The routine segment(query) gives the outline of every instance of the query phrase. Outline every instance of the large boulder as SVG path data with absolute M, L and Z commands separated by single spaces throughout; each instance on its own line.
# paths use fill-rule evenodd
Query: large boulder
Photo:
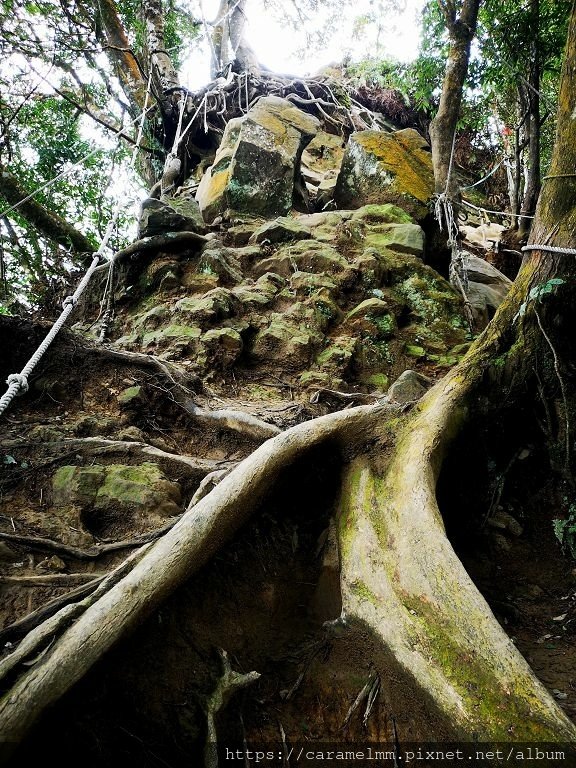
M 462 283 L 466 286 L 466 294 L 471 307 L 476 327 L 480 330 L 486 326 L 506 296 L 513 282 L 495 267 L 483 259 L 466 251 L 462 251 L 459 260 L 455 266 Z
M 404 129 L 392 133 L 372 130 L 362 131 L 352 134 L 349 140 L 335 188 L 335 200 L 339 208 L 358 208 L 366 204 L 390 202 L 395 203 L 418 219 L 422 219 L 428 212 L 428 203 L 434 191 L 433 171 L 430 151 L 426 141 L 413 129 Z
M 231 120 L 227 126 L 213 164 L 202 178 L 197 193 L 197 198 L 205 221 L 210 222 L 227 210 L 256 216 L 271 217 L 287 214 L 292 207 L 295 177 L 299 169 L 302 152 L 317 132 L 320 125 L 317 119 L 294 106 L 290 101 L 274 96 L 260 98 L 244 117 Z
M 110 536 L 118 538 L 140 532 L 142 528 L 154 528 L 163 524 L 166 518 L 180 513 L 181 491 L 179 484 L 168 479 L 157 464 L 145 461 L 142 465 L 118 465 L 62 466 L 55 473 L 52 483 L 53 514 L 75 526 L 80 532 L 100 538 Z
M 178 231 L 191 231 L 203 234 L 206 230 L 197 202 L 191 198 L 180 197 L 172 199 L 170 201 L 153 198 L 147 198 L 142 203 L 137 235 L 142 238 Z

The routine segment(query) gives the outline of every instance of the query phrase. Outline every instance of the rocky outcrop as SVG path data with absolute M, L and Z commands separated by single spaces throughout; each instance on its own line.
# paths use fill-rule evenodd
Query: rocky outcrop
M 281 374 L 303 387 L 323 387 L 346 390 L 356 386 L 383 393 L 402 371 L 420 365 L 441 370 L 456 361 L 463 352 L 469 335 L 459 294 L 437 273 L 424 263 L 424 231 L 405 210 L 389 204 L 367 205 L 355 210 L 316 213 L 234 225 L 227 234 L 210 239 L 198 257 L 183 254 L 178 265 L 170 255 L 170 274 L 178 274 L 179 285 L 146 283 L 147 295 L 154 296 L 154 305 L 128 320 L 114 343 L 120 348 L 157 354 L 168 360 L 182 361 L 205 381 L 216 382 L 233 375 L 236 385 L 255 368 Z M 232 246 L 240 238 L 246 245 Z
M 167 478 L 156 463 L 145 462 L 138 466 L 119 464 L 83 466 L 67 465 L 60 467 L 52 478 L 52 528 L 57 536 L 62 536 L 59 526 L 63 527 L 71 520 L 76 520 L 77 539 L 82 543 L 92 536 L 100 538 L 113 535 L 119 538 L 140 530 L 143 526 L 147 528 L 159 527 L 168 517 L 179 514 L 181 498 L 180 486 Z M 71 538 L 68 531 L 65 538 Z
M 337 206 L 343 208 L 357 208 L 365 204 L 391 202 L 397 204 L 418 219 L 422 219 L 428 212 L 428 203 L 434 190 L 432 163 L 428 145 L 415 129 L 405 129 L 396 132 L 362 131 L 352 134 L 347 145 L 335 188 L 335 201 Z
M 456 267 L 461 280 L 466 290 L 467 298 L 470 304 L 476 326 L 479 330 L 485 328 L 506 296 L 513 282 L 496 268 L 483 259 L 464 250 L 461 254 L 461 260 Z
M 194 199 L 182 197 L 178 198 L 171 198 L 169 203 L 163 200 L 148 198 L 142 203 L 138 231 L 138 237 L 143 238 L 175 231 L 190 231 L 201 233 L 205 232 L 205 225 L 197 203 Z
M 227 125 L 213 165 L 208 170 L 203 177 L 198 188 L 197 199 L 205 221 L 211 222 L 219 215 L 227 211 L 242 212 L 257 216 L 269 217 L 287 214 L 292 207 L 295 180 L 303 150 L 318 131 L 320 124 L 316 118 L 300 110 L 290 102 L 279 97 L 269 96 L 260 99 L 245 117 L 231 120 Z

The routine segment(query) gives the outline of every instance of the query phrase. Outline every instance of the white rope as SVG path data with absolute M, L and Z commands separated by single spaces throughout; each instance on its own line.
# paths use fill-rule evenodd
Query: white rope
M 536 217 L 532 215 L 522 214 L 514 214 L 506 212 L 499 211 L 486 209 L 475 205 L 465 200 L 462 200 L 461 203 L 465 206 L 471 209 L 481 212 L 498 216 L 504 218 L 514 218 L 533 219 Z
M 460 188 L 460 191 L 464 191 L 475 187 L 481 184 L 492 176 L 508 159 L 505 155 L 501 160 L 489 173 L 479 180 L 474 183 Z
M 16 210 L 31 199 L 41 192 L 49 188 L 58 181 L 72 173 L 77 168 L 84 164 L 90 158 L 102 150 L 100 146 L 85 155 L 81 159 L 35 190 L 21 200 L 0 212 L 0 219 L 12 212 Z M 152 105 L 130 121 L 132 124 L 136 124 L 137 121 L 143 119 L 147 113 L 155 107 Z M 123 126 L 122 126 L 114 132 L 119 137 L 123 131 Z
M 524 252 L 535 251 L 542 251 L 559 254 L 566 255 L 576 255 L 576 249 L 572 248 L 568 248 L 553 246 L 538 244 L 531 244 L 525 246 L 520 249 Z
M 183 92 L 181 95 L 179 117 L 177 127 L 171 152 L 172 156 L 176 154 L 180 142 L 180 138 L 182 127 L 182 122 L 187 100 L 187 96 Z
M 473 329 L 474 319 L 470 302 L 467 295 L 468 287 L 468 275 L 462 252 L 458 247 L 459 228 L 454 213 L 453 203 L 448 193 L 454 158 L 456 133 L 454 131 L 445 191 L 437 195 L 434 206 L 434 215 L 439 225 L 440 231 L 443 231 L 443 221 L 446 227 L 448 244 L 451 249 L 451 259 L 449 269 L 449 282 L 460 291 L 464 304 L 464 311 L 471 331 Z
M 83 293 L 96 269 L 112 235 L 123 205 L 122 199 L 117 204 L 113 215 L 109 221 L 97 251 L 94 253 L 92 262 L 76 289 L 73 295 L 64 299 L 62 311 L 50 330 L 36 350 L 19 373 L 9 375 L 6 381 L 8 388 L 4 395 L 0 398 L 0 416 L 4 413 L 15 397 L 26 393 L 29 389 L 28 378 L 51 344 L 65 323 Z M 132 153 L 129 165 L 133 168 L 142 137 L 145 118 L 151 83 L 150 76 L 143 111 L 139 117 L 140 121 L 136 144 Z M 110 259 L 110 270 L 112 269 L 113 259 Z M 111 271 L 107 279 L 111 280 Z
M 92 263 L 72 296 L 68 296 L 63 303 L 63 310 L 44 339 L 19 374 L 12 374 L 7 377 L 8 390 L 0 399 L 0 415 L 6 410 L 15 397 L 28 391 L 28 378 L 66 321 L 87 285 L 100 260 L 101 254 L 100 249 L 94 256 Z

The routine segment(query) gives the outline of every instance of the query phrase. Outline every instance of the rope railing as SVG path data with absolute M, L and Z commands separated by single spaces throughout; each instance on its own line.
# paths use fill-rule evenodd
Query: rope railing
M 113 214 L 109 221 L 98 248 L 89 267 L 72 295 L 64 298 L 62 311 L 39 346 L 19 373 L 10 374 L 6 381 L 8 389 L 0 399 L 0 416 L 4 413 L 16 397 L 26 393 L 29 388 L 28 380 L 33 371 L 60 331 L 85 290 L 103 255 L 111 238 L 123 205 L 123 201 L 118 201 Z M 134 167 L 138 150 L 143 136 L 143 127 L 146 115 L 149 110 L 147 106 L 149 98 L 151 83 L 151 76 L 148 81 L 148 85 L 143 112 L 133 122 L 140 119 L 140 123 L 136 143 L 130 161 L 130 167 Z M 110 291 L 110 274 L 106 285 Z M 113 257 L 110 261 L 110 269 L 112 269 Z

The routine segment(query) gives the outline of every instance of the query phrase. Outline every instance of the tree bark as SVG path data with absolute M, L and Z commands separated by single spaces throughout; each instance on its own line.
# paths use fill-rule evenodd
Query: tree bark
M 456 199 L 460 193 L 454 170 L 450 173 L 454 138 L 461 105 L 463 88 L 467 74 L 471 43 L 476 31 L 478 13 L 481 0 L 464 0 L 458 16 L 454 3 L 438 0 L 446 19 L 450 42 L 450 46 L 438 111 L 430 126 L 430 135 L 435 185 L 435 191 L 439 193 L 446 192 L 448 196 Z
M 157 78 L 159 86 L 158 90 L 161 95 L 166 90 L 179 86 L 178 74 L 166 49 L 164 35 L 164 20 L 162 4 L 161 0 L 143 0 L 142 9 L 146 27 L 146 41 L 150 63 Z
M 97 29 L 98 36 L 118 78 L 129 103 L 131 116 L 135 118 L 143 109 L 146 96 L 146 83 L 136 58 L 129 43 L 128 37 L 120 19 L 114 0 L 99 0 L 97 5 L 101 24 Z
M 540 110 L 540 81 L 541 77 L 540 58 L 540 25 L 539 21 L 540 9 L 540 0 L 531 0 L 530 5 L 531 26 L 530 52 L 530 70 L 527 84 L 528 90 L 528 108 L 527 129 L 528 151 L 528 176 L 521 209 L 523 216 L 519 221 L 519 231 L 521 235 L 526 235 L 529 231 L 532 223 L 530 217 L 534 215 L 541 185 L 540 156 L 541 117 Z
M 229 64 L 236 63 L 238 71 L 258 71 L 261 67 L 253 50 L 245 38 L 245 29 L 246 17 L 245 10 L 246 0 L 221 0 L 216 22 L 212 36 L 213 50 L 212 77 L 214 78 Z

